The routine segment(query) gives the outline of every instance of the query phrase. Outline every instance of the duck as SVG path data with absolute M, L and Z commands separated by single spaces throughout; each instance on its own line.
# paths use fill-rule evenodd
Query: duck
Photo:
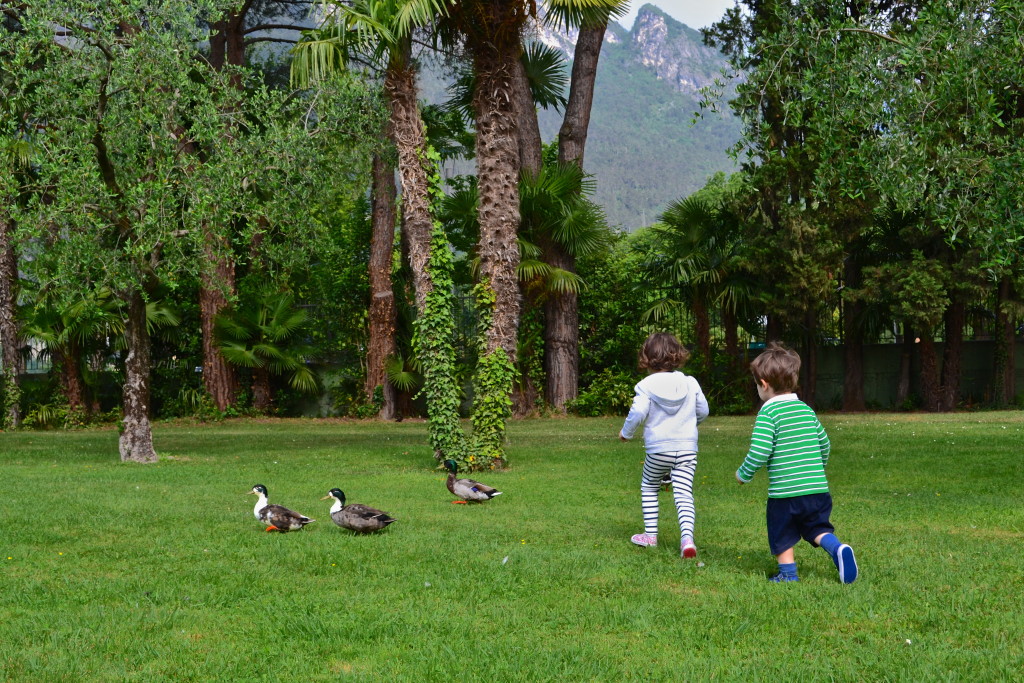
M 453 459 L 444 460 L 444 465 L 449 472 L 446 483 L 448 490 L 461 500 L 452 501 L 453 504 L 465 504 L 470 501 L 477 502 L 484 502 L 503 493 L 499 490 L 471 479 L 463 478 L 457 478 L 458 467 Z
M 357 503 L 346 505 L 346 498 L 344 492 L 338 488 L 333 488 L 320 500 L 334 499 L 335 501 L 330 511 L 331 519 L 340 527 L 360 533 L 369 533 L 382 530 L 397 520 L 381 510 Z
M 249 493 L 257 495 L 258 500 L 254 508 L 254 515 L 256 519 L 267 525 L 266 532 L 275 531 L 285 532 L 300 529 L 316 520 L 305 516 L 279 505 L 268 505 L 268 490 L 263 484 L 255 484 Z

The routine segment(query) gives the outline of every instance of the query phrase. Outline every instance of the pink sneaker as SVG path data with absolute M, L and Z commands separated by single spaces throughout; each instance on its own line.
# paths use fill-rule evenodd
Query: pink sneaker
M 688 558 L 688 559 L 696 557 L 697 550 L 691 538 L 684 538 L 681 543 L 681 554 L 683 558 Z
M 644 533 L 640 534 L 636 534 L 631 537 L 631 542 L 639 546 L 646 547 L 655 547 L 657 544 L 657 536 Z

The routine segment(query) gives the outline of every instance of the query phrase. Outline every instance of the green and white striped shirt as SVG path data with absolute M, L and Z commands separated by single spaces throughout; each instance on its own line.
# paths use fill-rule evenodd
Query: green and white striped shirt
M 829 492 L 824 470 L 830 451 L 830 442 L 814 411 L 792 393 L 776 395 L 767 400 L 758 413 L 753 430 L 750 448 L 736 475 L 743 481 L 748 483 L 761 467 L 767 465 L 769 479 L 768 498 L 783 498 Z

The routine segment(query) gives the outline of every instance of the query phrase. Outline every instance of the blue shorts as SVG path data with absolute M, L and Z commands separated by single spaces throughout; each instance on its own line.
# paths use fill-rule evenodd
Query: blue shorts
M 829 492 L 784 498 L 769 498 L 766 507 L 767 530 L 770 549 L 773 555 L 777 555 L 797 545 L 802 538 L 812 545 L 816 545 L 813 540 L 820 534 L 835 532 L 829 519 L 832 508 L 832 499 Z

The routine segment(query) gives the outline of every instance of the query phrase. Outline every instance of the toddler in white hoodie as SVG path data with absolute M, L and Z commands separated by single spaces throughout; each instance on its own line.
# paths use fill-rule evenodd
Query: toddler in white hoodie
M 697 460 L 698 426 L 709 414 L 708 404 L 696 379 L 679 371 L 689 357 L 689 353 L 671 333 L 654 333 L 644 343 L 639 354 L 639 366 L 652 373 L 635 386 L 635 397 L 619 436 L 623 440 L 630 440 L 642 423 L 646 453 L 641 482 L 641 498 L 645 529 L 644 533 L 633 535 L 630 541 L 639 546 L 656 546 L 658 530 L 658 494 L 664 475 L 670 474 L 681 533 L 681 555 L 686 558 L 696 557 L 696 547 L 693 540 L 695 513 L 692 492 L 692 486 Z

